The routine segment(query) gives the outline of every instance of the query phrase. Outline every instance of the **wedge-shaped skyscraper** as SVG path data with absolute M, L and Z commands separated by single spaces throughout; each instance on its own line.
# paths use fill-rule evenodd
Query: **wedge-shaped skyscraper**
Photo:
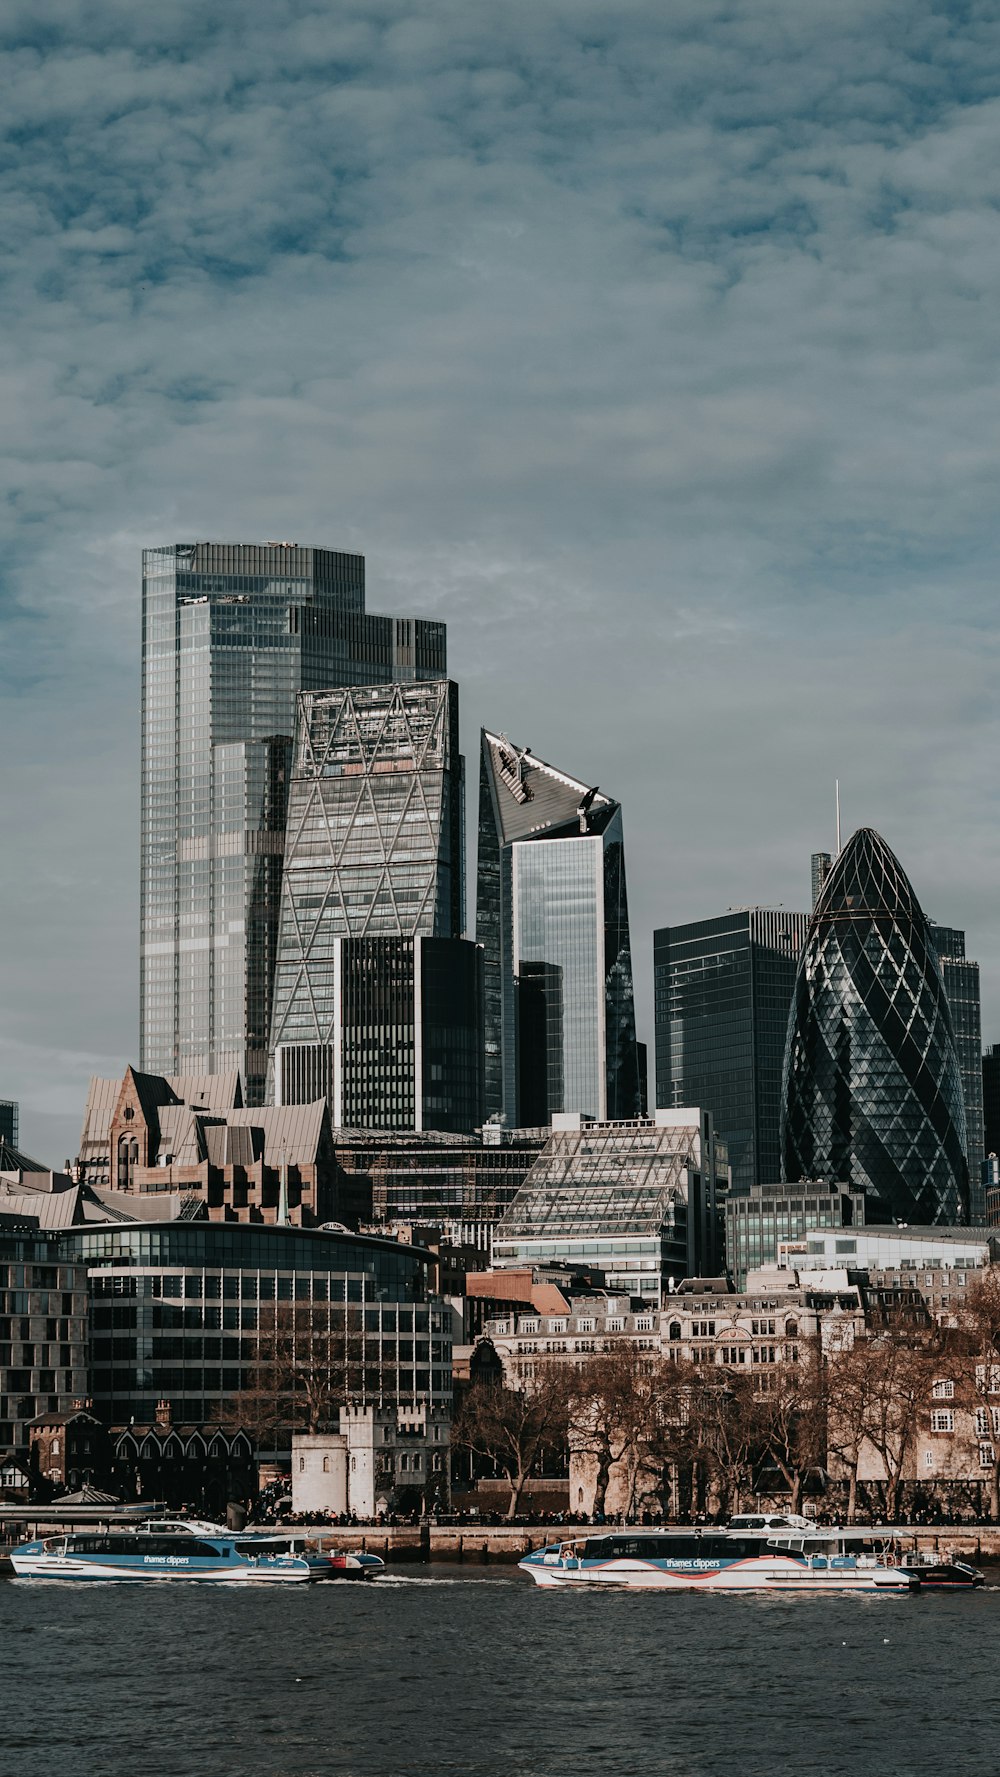
M 458 691 L 453 682 L 438 681 L 313 692 L 300 697 L 287 826 L 272 1031 L 272 1087 L 276 1102 L 287 1105 L 327 1096 L 336 1126 L 467 1131 L 481 1120 L 481 958 L 476 945 L 461 938 L 464 897 L 463 838 L 463 762 L 458 749 Z
M 892 1215 L 910 1223 L 956 1223 L 967 1214 L 967 1148 L 962 1086 L 953 1027 L 940 965 L 922 909 L 897 859 L 876 831 L 861 829 L 852 837 L 824 883 L 811 920 L 797 976 L 785 1055 L 782 1130 L 784 1177 L 792 1182 L 811 1177 L 844 1180 L 877 1196 Z
M 548 1122 L 554 1112 L 573 1111 L 605 1120 L 636 1117 L 641 1109 L 621 809 L 616 801 L 484 729 L 482 734 L 476 934 L 485 951 L 486 1113 L 526 1127 Z

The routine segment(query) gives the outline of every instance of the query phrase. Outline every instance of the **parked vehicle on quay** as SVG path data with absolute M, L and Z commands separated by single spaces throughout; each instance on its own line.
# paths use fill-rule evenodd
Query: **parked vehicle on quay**
M 908 1565 L 898 1538 L 890 1532 L 871 1529 L 818 1529 L 805 1519 L 790 1523 L 749 1526 L 736 1521 L 726 1529 L 689 1532 L 625 1530 L 563 1542 L 534 1551 L 517 1564 L 540 1586 L 609 1586 L 644 1589 L 744 1592 L 749 1591 L 835 1593 L 909 1592 L 921 1589 L 921 1573 L 917 1565 Z M 963 1585 L 983 1583 L 971 1568 Z
M 266 1547 L 242 1550 L 232 1534 L 180 1536 L 175 1532 L 119 1529 L 65 1533 L 28 1542 L 14 1548 L 9 1555 L 16 1577 L 34 1580 L 181 1581 L 228 1584 L 309 1582 L 322 1576 L 302 1557 Z

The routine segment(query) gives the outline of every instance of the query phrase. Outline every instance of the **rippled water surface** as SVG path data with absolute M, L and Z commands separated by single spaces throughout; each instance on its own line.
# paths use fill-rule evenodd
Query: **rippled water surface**
M 235 1589 L 0 1581 L 0 1735 L 3 1777 L 200 1777 L 205 1772 L 257 1777 L 639 1777 L 977 1777 L 1000 1772 L 1000 1725 L 997 1720 L 1000 1589 L 971 1595 L 822 1599 L 721 1598 L 540 1591 L 514 1570 L 436 1567 L 399 1570 L 374 1583 Z

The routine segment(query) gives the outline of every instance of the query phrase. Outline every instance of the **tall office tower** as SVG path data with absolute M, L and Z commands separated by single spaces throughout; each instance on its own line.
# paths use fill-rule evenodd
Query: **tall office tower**
M 142 812 L 141 869 L 141 1068 L 165 1076 L 242 1071 L 249 1103 L 263 1102 L 283 855 L 287 786 L 297 692 L 332 686 L 442 677 L 447 667 L 443 624 L 366 614 L 363 557 L 287 544 L 233 545 L 202 543 L 148 549 L 143 554 Z
M 619 803 L 509 743 L 506 737 L 482 731 L 477 898 L 477 936 L 484 949 L 486 1057 L 485 1098 L 487 1116 L 501 1116 L 510 1125 L 547 1123 L 554 1112 L 578 1112 L 604 1120 L 635 1117 L 641 1108 L 621 812 Z
M 967 958 L 965 932 L 929 921 L 929 929 L 940 963 L 953 1026 L 965 1107 L 969 1185 L 969 1219 L 976 1227 L 985 1225 L 985 1199 L 982 1180 L 982 1164 L 984 1156 L 983 1066 L 981 1024 L 980 972 L 978 963 Z
M 0 1101 L 0 1142 L 4 1142 L 14 1149 L 18 1147 L 18 1133 L 19 1107 L 17 1101 Z
M 823 852 L 812 853 L 811 862 L 811 910 L 815 908 L 825 882 L 830 873 L 833 861 L 831 853 Z
M 468 1131 L 481 1121 L 481 957 L 476 945 L 461 938 L 464 906 L 463 761 L 458 748 L 458 687 L 446 680 L 304 693 L 300 698 L 288 814 L 272 1030 L 273 1088 L 277 1104 L 292 1104 L 327 1096 L 336 1127 Z
M 983 1099 L 984 1115 L 984 1145 L 986 1154 L 1000 1156 L 1000 1044 L 991 1044 L 985 1051 L 982 1058 Z
M 742 1191 L 780 1176 L 780 1115 L 784 1048 L 798 962 L 808 927 L 807 914 L 752 907 L 732 910 L 723 916 L 654 931 L 654 990 L 656 1101 L 658 1106 L 703 1105 L 710 1109 L 718 1135 L 728 1146 L 734 1191 Z
M 893 1216 L 913 1224 L 957 1223 L 967 1215 L 968 1189 L 964 1101 L 953 1027 L 941 969 L 924 914 L 897 859 L 876 832 L 861 828 L 841 853 L 814 911 L 798 972 L 786 1048 L 782 1126 L 783 1178 L 794 1182 L 804 1178 L 840 1179 L 879 1197 Z

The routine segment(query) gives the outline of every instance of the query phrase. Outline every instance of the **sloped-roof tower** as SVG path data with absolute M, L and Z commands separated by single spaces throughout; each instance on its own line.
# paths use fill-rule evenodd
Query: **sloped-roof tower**
M 547 1123 L 554 1111 L 578 1111 L 601 1119 L 635 1117 L 641 1109 L 620 804 L 596 788 L 553 768 L 507 738 L 482 731 L 477 898 L 477 939 L 484 948 L 485 1096 L 487 1116 L 502 1114 L 509 1125 Z
M 796 981 L 785 1054 L 782 1123 L 783 1167 L 787 1180 L 821 1177 L 846 1180 L 877 1195 L 895 1217 L 913 1223 L 954 1224 L 967 1214 L 968 1191 L 965 1111 L 953 1028 L 940 965 L 924 913 L 896 857 L 876 831 L 861 828 L 847 844 L 826 880 L 813 913 Z

